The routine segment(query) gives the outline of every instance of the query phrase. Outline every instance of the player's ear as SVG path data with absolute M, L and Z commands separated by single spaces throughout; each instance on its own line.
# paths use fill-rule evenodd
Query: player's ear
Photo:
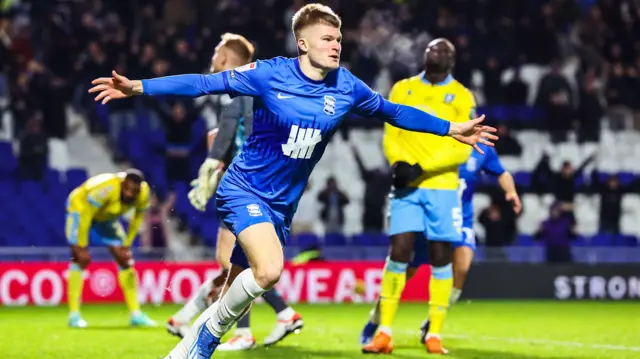
M 308 52 L 308 45 L 305 39 L 303 38 L 301 38 L 297 40 L 298 48 L 303 52 Z

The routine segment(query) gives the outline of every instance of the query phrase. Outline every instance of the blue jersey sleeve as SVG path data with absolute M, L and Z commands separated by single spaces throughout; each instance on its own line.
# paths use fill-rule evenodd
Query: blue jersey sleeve
M 259 96 L 267 87 L 269 77 L 273 70 L 274 64 L 272 60 L 259 61 L 242 66 L 235 69 L 214 74 L 203 75 L 201 74 L 191 74 L 171 76 L 142 80 L 144 94 L 151 96 L 171 95 L 176 96 L 197 97 L 210 94 L 222 94 L 226 93 L 233 97 L 245 95 L 248 96 Z
M 422 111 L 409 106 L 399 105 L 386 100 L 379 94 L 375 92 L 362 81 L 354 76 L 355 83 L 353 91 L 354 101 L 354 111 L 366 117 L 376 117 L 396 127 L 411 131 L 432 133 L 443 136 L 449 132 L 450 122 L 441 119 Z
M 269 84 L 269 80 L 272 75 L 277 69 L 277 59 L 272 59 L 270 60 L 260 60 L 237 68 L 226 72 L 228 81 L 227 83 L 229 91 L 229 95 L 233 97 L 238 96 L 258 96 L 268 89 Z
M 179 75 L 155 78 L 146 80 L 142 80 L 143 90 L 143 95 L 156 96 L 161 96 L 165 95 L 176 96 L 197 97 L 209 94 L 220 94 L 229 92 L 227 77 L 227 73 L 219 73 L 215 74 L 204 75 L 200 74 L 191 74 Z
M 493 175 L 498 176 L 502 175 L 505 171 L 505 170 L 499 159 L 498 155 L 495 148 L 486 146 L 485 150 L 484 148 L 486 158 L 482 169 L 487 172 Z

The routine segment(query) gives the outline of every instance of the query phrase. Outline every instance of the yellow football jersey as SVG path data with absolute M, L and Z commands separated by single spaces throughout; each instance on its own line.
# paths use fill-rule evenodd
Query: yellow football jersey
M 410 185 L 410 187 L 420 188 L 453 190 L 458 188 L 458 167 L 466 161 L 470 155 L 472 150 L 470 146 L 461 143 L 450 137 L 442 137 L 431 134 L 409 131 L 385 124 L 383 142 L 384 153 L 391 165 L 400 160 L 412 164 L 418 163 L 425 172 L 420 178 Z M 450 75 L 443 82 L 436 84 L 429 83 L 422 73 L 416 76 L 399 81 L 393 86 L 389 98 L 391 102 L 414 107 L 433 115 L 452 122 L 464 122 L 476 117 L 476 105 L 472 93 Z
M 125 245 L 130 245 L 137 233 L 144 215 L 144 211 L 148 208 L 150 200 L 150 188 L 146 182 L 142 182 L 140 193 L 135 202 L 131 204 L 121 203 L 121 185 L 126 175 L 125 173 L 109 173 L 98 175 L 90 178 L 71 192 L 68 198 L 67 207 L 67 212 L 77 214 L 79 218 L 77 233 L 79 243 L 87 244 L 89 232 L 92 222 L 108 222 L 118 219 L 131 210 L 135 209 L 135 213 L 129 224 L 129 232 L 125 241 Z

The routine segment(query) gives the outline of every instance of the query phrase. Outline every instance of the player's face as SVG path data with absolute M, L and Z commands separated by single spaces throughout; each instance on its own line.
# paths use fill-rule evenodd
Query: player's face
M 130 204 L 134 202 L 137 198 L 139 194 L 141 189 L 141 185 L 129 180 L 124 180 L 121 186 L 121 200 L 123 203 Z
M 312 64 L 316 67 L 330 71 L 338 68 L 340 60 L 342 35 L 339 28 L 330 25 L 322 24 L 316 24 L 303 29 L 299 42 L 299 46 L 305 46 L 307 54 Z
M 451 71 L 455 60 L 455 49 L 451 43 L 443 39 L 436 39 L 429 44 L 425 52 L 425 68 L 427 72 L 438 73 L 442 73 Z

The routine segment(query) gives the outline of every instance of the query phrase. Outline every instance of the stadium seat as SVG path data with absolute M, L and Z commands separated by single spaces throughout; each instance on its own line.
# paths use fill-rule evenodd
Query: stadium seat
M 72 168 L 66 171 L 66 183 L 70 188 L 74 188 L 78 186 L 87 180 L 88 176 L 87 171 L 82 168 Z
M 327 246 L 343 246 L 347 244 L 345 236 L 343 234 L 335 233 L 330 233 L 325 235 L 323 244 Z
M 302 233 L 295 236 L 295 241 L 296 245 L 302 249 L 317 246 L 319 245 L 319 241 L 318 237 L 314 234 L 306 233 Z
M 0 142 L 0 172 L 6 174 L 14 172 L 17 167 L 17 160 L 14 154 L 12 144 L 9 142 Z
M 598 233 L 591 238 L 590 245 L 596 247 L 605 246 L 609 246 L 613 245 L 614 241 L 614 236 L 609 234 Z

